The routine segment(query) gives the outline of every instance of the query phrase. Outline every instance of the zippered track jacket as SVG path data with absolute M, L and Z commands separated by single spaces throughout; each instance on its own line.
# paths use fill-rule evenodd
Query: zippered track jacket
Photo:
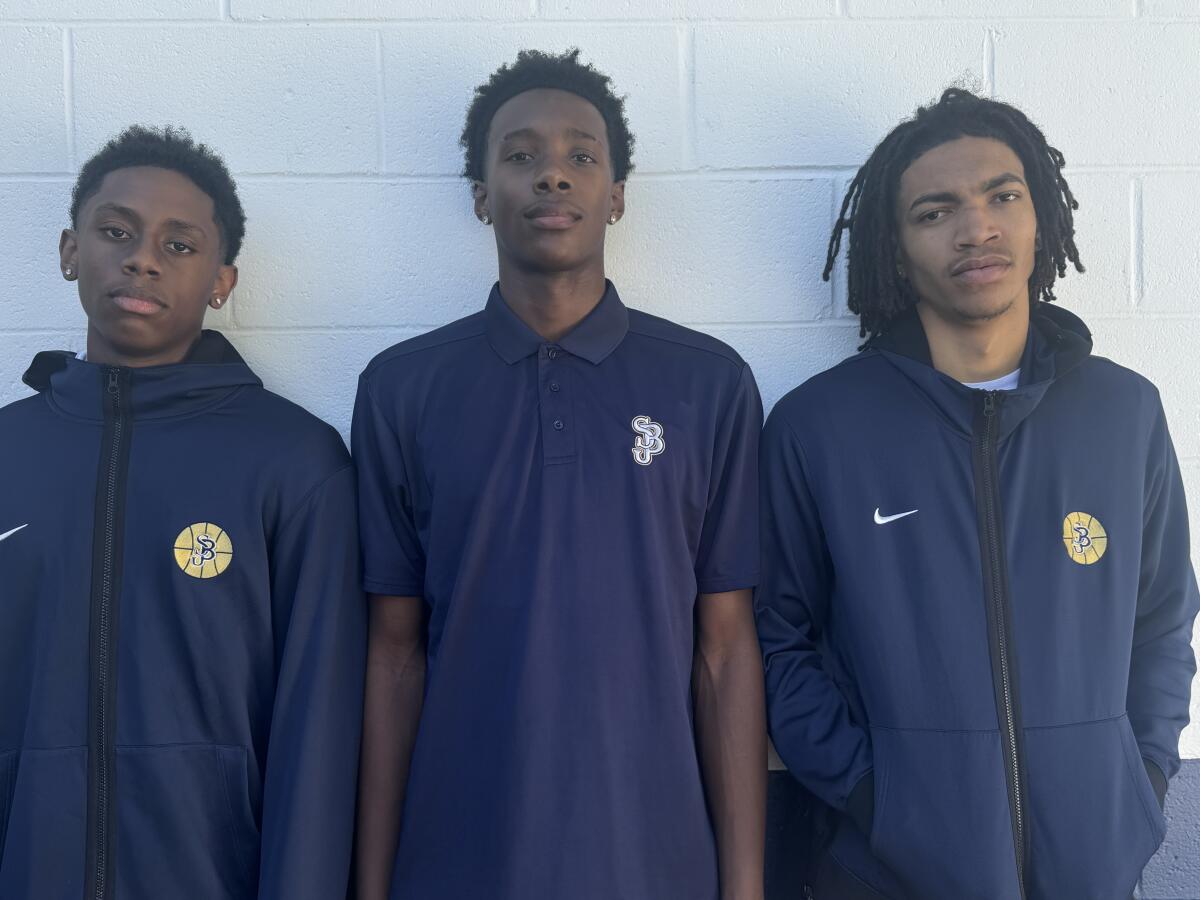
M 7 473 L 0 501 L 0 797 L 0 899 L 19 900 L 342 898 L 348 882 L 365 650 L 365 602 L 359 588 L 354 472 L 339 435 L 308 413 L 266 390 L 222 336 L 207 331 L 185 363 L 136 369 L 92 365 L 62 353 L 39 353 L 25 380 L 40 393 L 0 409 L 0 470 Z
M 1157 392 L 1145 378 L 1090 354 L 1091 336 L 1075 315 L 1036 302 L 1017 391 L 975 392 L 933 369 L 915 310 L 864 351 L 804 384 L 778 403 L 767 422 L 762 441 L 763 576 L 756 598 L 773 742 L 792 773 L 828 805 L 847 812 L 829 848 L 834 860 L 882 896 L 956 900 L 1129 898 L 1142 868 L 1164 837 L 1161 795 L 1179 765 L 1176 741 L 1188 718 L 1189 687 L 1196 666 L 1189 638 L 1200 601 L 1189 557 L 1188 521 L 1180 475 Z

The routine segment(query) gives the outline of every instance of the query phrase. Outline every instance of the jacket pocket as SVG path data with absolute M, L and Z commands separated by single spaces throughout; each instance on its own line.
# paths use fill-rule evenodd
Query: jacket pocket
M 1013 838 L 999 732 L 907 730 L 872 727 L 876 788 L 876 806 L 870 838 L 870 849 L 904 887 L 906 895 L 924 900 L 1006 900 L 1019 897 Z
M 1110 719 L 1061 727 L 1025 729 L 1032 813 L 1030 882 L 1035 896 L 1106 898 L 1128 898 L 1143 868 L 1165 836 L 1165 826 L 1126 715 Z
M 4 842 L 0 851 L 0 898 L 37 898 L 41 900 L 79 900 L 84 890 L 87 756 L 85 746 L 54 749 L 26 749 L 10 752 L 0 766 L 7 769 L 8 799 L 0 811 L 7 812 Z
M 247 752 L 243 747 L 191 744 L 117 748 L 118 842 L 117 895 L 128 897 L 202 897 L 217 900 L 240 900 L 256 896 L 260 836 L 251 810 L 247 772 Z
M 3 861 L 7 825 L 10 811 L 18 750 L 0 751 L 0 861 Z

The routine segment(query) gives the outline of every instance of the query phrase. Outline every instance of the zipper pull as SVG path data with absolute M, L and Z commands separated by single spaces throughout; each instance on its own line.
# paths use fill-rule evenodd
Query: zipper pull
M 119 390 L 119 370 L 115 369 L 109 369 L 108 376 L 107 391 L 111 394 L 117 394 Z
M 987 391 L 984 395 L 983 415 L 990 418 L 995 413 L 997 392 L 993 391 Z

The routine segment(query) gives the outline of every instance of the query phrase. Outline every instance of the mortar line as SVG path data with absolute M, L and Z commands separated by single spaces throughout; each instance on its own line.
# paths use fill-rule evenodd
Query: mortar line
M 74 172 L 76 168 L 76 144 L 74 106 L 74 72 L 73 33 L 71 28 L 63 27 L 63 61 L 64 111 L 66 135 L 67 165 L 69 171 Z
M 995 66 L 995 30 L 989 27 L 985 29 L 984 46 L 984 64 L 985 92 L 987 96 L 994 99 L 996 95 Z
M 377 171 L 383 173 L 387 171 L 386 122 L 386 84 L 385 61 L 382 31 L 377 31 L 375 35 L 377 110 Z
M 230 21 L 232 18 L 231 6 L 232 0 L 218 0 L 218 16 L 221 21 Z
M 1131 305 L 1135 310 L 1141 306 L 1144 296 L 1144 273 L 1143 269 L 1144 243 L 1143 217 L 1144 213 L 1143 194 L 1143 180 L 1140 174 L 1132 179 L 1130 187 L 1130 215 L 1131 229 L 1130 258 L 1130 287 Z
M 683 159 L 686 168 L 694 168 L 698 152 L 698 111 L 696 100 L 695 29 L 690 25 L 679 27 L 679 52 L 677 58 L 679 70 L 678 74 L 680 85 L 680 100 L 684 113 L 683 120 L 686 124 L 683 146 Z

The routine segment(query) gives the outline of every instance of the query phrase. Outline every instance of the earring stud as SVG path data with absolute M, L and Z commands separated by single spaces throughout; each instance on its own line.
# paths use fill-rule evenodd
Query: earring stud
M 72 268 L 68 266 L 63 269 L 63 273 L 65 277 L 71 277 L 74 273 Z
M 490 216 L 486 212 L 481 215 L 480 220 L 485 226 L 489 226 L 492 222 Z
M 608 223 L 611 225 L 615 225 L 618 220 L 616 214 L 611 214 L 608 219 Z

